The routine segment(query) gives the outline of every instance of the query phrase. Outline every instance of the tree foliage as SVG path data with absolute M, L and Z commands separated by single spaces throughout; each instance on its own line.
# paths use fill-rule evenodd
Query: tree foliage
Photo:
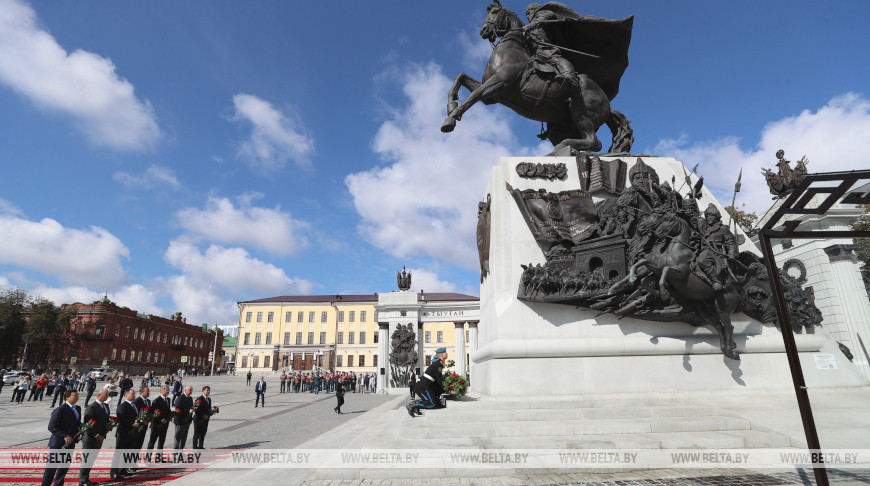
M 28 347 L 28 361 L 43 359 L 49 347 L 48 343 L 70 331 L 71 325 L 76 316 L 75 310 L 63 310 L 47 299 L 40 297 L 33 297 L 20 289 L 13 289 L 0 294 L 0 363 L 13 364 L 20 359 L 19 348 L 26 343 Z
M 745 232 L 750 233 L 759 218 L 754 212 L 749 212 L 745 210 L 745 203 L 736 208 L 729 205 L 723 209 L 735 220 Z

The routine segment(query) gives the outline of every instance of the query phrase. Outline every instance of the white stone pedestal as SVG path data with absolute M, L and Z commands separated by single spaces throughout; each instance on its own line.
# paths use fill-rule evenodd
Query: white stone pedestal
M 576 395 L 588 393 L 653 392 L 742 389 L 784 389 L 793 387 L 780 332 L 772 325 L 764 325 L 742 314 L 733 315 L 734 339 L 743 358 L 738 362 L 725 358 L 719 349 L 718 336 L 712 328 L 679 323 L 664 323 L 617 317 L 566 305 L 527 303 L 516 298 L 522 270 L 521 265 L 544 263 L 545 258 L 506 187 L 506 183 L 519 190 L 543 188 L 555 192 L 579 188 L 576 160 L 572 157 L 542 157 L 538 158 L 503 158 L 492 174 L 487 190 L 491 197 L 490 273 L 481 286 L 481 320 L 478 349 L 469 356 L 474 364 L 474 391 L 489 395 Z M 860 373 L 845 358 L 826 333 L 796 336 L 807 386 L 859 386 L 866 383 Z M 565 181 L 520 178 L 514 169 L 519 162 L 566 163 L 569 175 Z M 644 162 L 656 170 L 661 182 L 676 180 L 675 188 L 685 194 L 683 165 L 672 158 L 643 157 Z M 833 354 L 837 370 L 817 369 L 815 354 Z M 702 210 L 712 201 L 725 214 L 724 209 L 705 187 L 700 204 Z M 758 251 L 747 238 L 741 250 Z M 638 158 L 621 157 L 631 168 Z M 602 193 L 592 195 L 597 202 L 608 195 Z

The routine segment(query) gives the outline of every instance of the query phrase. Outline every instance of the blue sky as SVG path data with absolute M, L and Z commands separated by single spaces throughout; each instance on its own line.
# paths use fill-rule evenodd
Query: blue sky
M 298 293 L 368 293 L 394 290 L 396 269 L 412 268 L 416 289 L 478 293 L 478 275 L 475 242 L 476 202 L 483 198 L 490 168 L 505 155 L 543 155 L 550 150 L 534 137 L 540 126 L 497 106 L 474 106 L 451 135 L 440 134 L 449 84 L 460 71 L 479 78 L 491 47 L 477 35 L 485 15 L 485 2 L 456 1 L 306 2 L 86 2 L 0 0 L 0 288 L 19 287 L 61 303 L 94 300 L 105 292 L 120 305 L 160 315 L 181 311 L 195 322 L 234 322 L 239 300 Z M 775 150 L 783 147 L 791 161 L 807 155 L 811 171 L 867 168 L 864 157 L 870 150 L 868 2 L 806 2 L 588 1 L 570 4 L 582 14 L 614 18 L 636 14 L 629 65 L 613 105 L 631 119 L 637 137 L 633 151 L 675 157 L 698 169 L 714 192 L 728 199 L 740 166 L 745 168 L 742 203 L 762 213 L 770 203 L 759 167 L 773 167 Z M 506 6 L 523 13 L 526 3 L 504 0 Z M 606 127 L 598 134 L 609 141 Z

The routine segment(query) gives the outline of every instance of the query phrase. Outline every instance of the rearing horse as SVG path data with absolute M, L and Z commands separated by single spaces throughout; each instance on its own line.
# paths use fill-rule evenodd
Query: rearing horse
M 627 277 L 612 286 L 611 291 L 627 281 L 633 281 L 637 278 L 658 277 L 659 296 L 665 300 L 672 296 L 681 305 L 694 307 L 706 323 L 711 325 L 719 332 L 721 350 L 729 358 L 739 360 L 739 354 L 735 351 L 736 345 L 733 340 L 733 327 L 730 317 L 737 309 L 740 301 L 739 293 L 732 286 L 718 292 L 714 291 L 710 285 L 695 274 L 689 266 L 696 251 L 692 244 L 692 227 L 674 211 L 652 213 L 642 217 L 640 222 L 641 230 L 645 229 L 651 232 L 653 244 L 651 250 L 645 253 L 643 258 L 632 266 Z
M 554 152 L 566 147 L 579 151 L 600 152 L 602 145 L 595 132 L 606 122 L 614 136 L 609 152 L 628 152 L 634 139 L 633 132 L 628 121 L 623 114 L 611 108 L 609 98 L 599 85 L 585 74 L 579 73 L 579 88 L 572 93 L 550 80 L 541 78 L 536 72 L 524 79 L 524 74 L 532 62 L 527 43 L 523 33 L 524 24 L 515 13 L 501 6 L 498 0 L 487 7 L 488 13 L 480 32 L 481 37 L 491 42 L 500 39 L 494 47 L 481 82 L 463 73 L 457 76 L 448 95 L 447 117 L 441 128 L 442 132 L 451 132 L 464 113 L 480 100 L 485 104 L 501 103 L 525 118 L 547 123 L 547 130 L 541 138 L 548 138 L 555 147 Z M 458 93 L 462 86 L 471 91 L 462 104 L 458 103 Z

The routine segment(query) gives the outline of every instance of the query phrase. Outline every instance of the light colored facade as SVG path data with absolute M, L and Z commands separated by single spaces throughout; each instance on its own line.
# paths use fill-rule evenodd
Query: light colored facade
M 376 373 L 384 364 L 379 352 L 380 339 L 378 312 L 379 294 L 345 295 L 285 296 L 239 302 L 239 341 L 235 362 L 237 370 L 268 371 L 283 369 L 297 371 L 323 370 L 362 373 Z M 456 323 L 451 322 L 421 322 L 422 362 L 428 364 L 436 348 L 448 347 L 448 359 L 456 359 Z M 479 309 L 478 297 L 452 293 L 417 294 L 422 305 L 438 307 L 450 302 L 467 302 Z M 472 325 L 463 321 L 462 345 L 464 346 Z M 467 350 L 463 355 L 463 362 L 468 363 Z

